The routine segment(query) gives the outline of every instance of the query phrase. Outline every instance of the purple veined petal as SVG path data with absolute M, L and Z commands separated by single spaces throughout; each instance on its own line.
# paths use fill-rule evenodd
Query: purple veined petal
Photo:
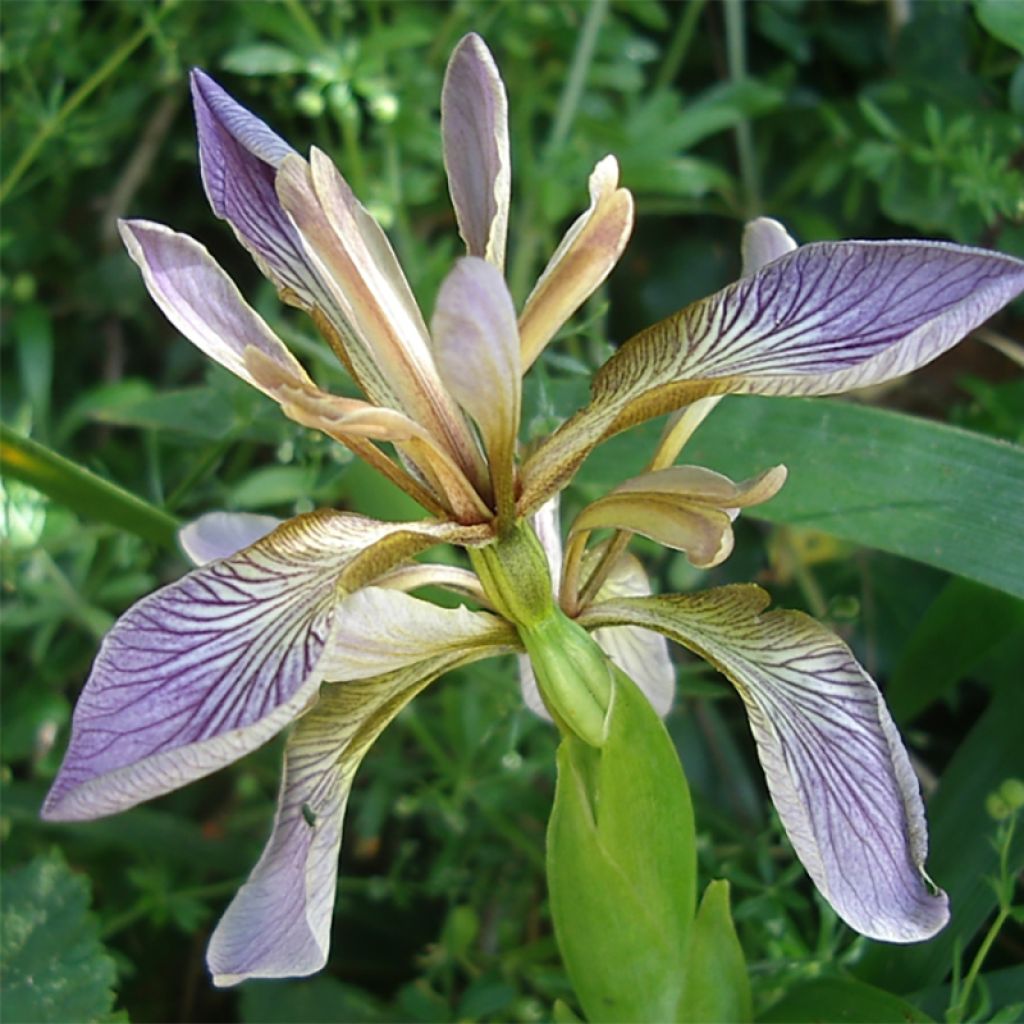
M 493 58 L 482 39 L 474 32 L 462 39 L 453 52 L 446 71 L 441 102 L 444 157 L 450 192 L 460 231 L 469 255 L 486 259 L 503 272 L 504 265 L 511 182 L 511 165 L 509 152 L 507 99 L 504 86 Z
M 443 672 L 505 649 L 453 653 L 424 661 L 397 672 L 356 682 L 325 684 L 315 707 L 299 721 L 286 747 L 285 768 L 272 835 L 257 865 L 230 905 L 212 935 L 207 960 L 216 986 L 230 986 L 249 978 L 274 978 L 309 975 L 324 966 L 328 953 L 343 817 L 353 778 L 365 753 L 387 725 L 412 698 Z
M 245 109 L 204 72 L 195 68 L 191 75 L 191 87 L 196 120 L 202 181 L 212 209 L 219 218 L 226 220 L 266 274 L 279 289 L 292 293 L 298 304 L 307 309 L 326 304 L 316 272 L 309 265 L 297 233 L 280 203 L 275 188 L 276 170 L 285 157 L 296 152 L 259 119 Z
M 833 394 L 875 384 L 906 374 L 936 358 L 1024 290 L 1024 261 L 994 252 L 937 242 L 853 242 L 817 243 L 803 246 L 635 336 L 601 369 L 595 379 L 593 408 L 618 409 L 614 431 L 704 393 Z
M 321 670 L 326 681 L 337 682 L 364 679 L 403 669 L 430 658 L 446 656 L 454 651 L 468 651 L 482 646 L 515 645 L 515 633 L 504 620 L 485 612 L 474 612 L 464 607 L 444 608 L 395 590 L 378 587 L 366 587 L 346 597 L 338 608 L 337 622 L 330 646 L 321 663 Z
M 203 515 L 179 529 L 178 534 L 179 545 L 193 564 L 199 566 L 233 555 L 266 536 L 279 526 L 284 521 L 271 516 L 249 513 L 235 513 L 215 511 Z
M 902 943 L 928 939 L 945 925 L 949 916 L 947 896 L 932 886 L 924 871 L 927 848 L 926 824 L 919 786 L 899 736 L 877 687 L 843 642 L 805 614 L 787 611 L 763 612 L 769 598 L 756 586 L 740 584 L 698 594 L 607 602 L 584 613 L 590 626 L 626 622 L 660 631 L 713 663 L 736 687 L 744 701 L 770 792 L 792 845 L 819 890 L 846 923 L 869 938 Z
M 344 513 L 318 512 L 294 518 L 255 544 L 230 557 L 202 567 L 135 604 L 118 621 L 105 638 L 74 713 L 70 746 L 41 813 L 47 820 L 83 820 L 118 812 L 202 777 L 262 745 L 306 708 L 323 676 L 318 664 L 330 643 L 342 571 L 371 546 L 392 535 L 403 536 L 420 524 L 383 523 Z
M 782 225 L 774 219 L 762 217 L 747 223 L 744 229 L 741 246 L 742 258 L 742 276 L 746 277 L 756 272 L 769 263 L 789 253 L 797 248 L 797 244 Z
M 521 376 L 518 327 L 513 302 L 500 271 L 490 262 L 471 256 L 459 260 L 440 286 L 431 326 L 433 346 L 442 381 L 458 404 L 478 425 L 487 455 L 499 511 L 510 511 L 514 502 L 514 461 L 521 402 Z

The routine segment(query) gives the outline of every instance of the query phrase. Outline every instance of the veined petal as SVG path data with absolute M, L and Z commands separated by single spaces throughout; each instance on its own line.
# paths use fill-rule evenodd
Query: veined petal
M 521 400 L 521 380 L 519 342 L 514 305 L 500 271 L 492 264 L 472 256 L 459 260 L 440 287 L 432 323 L 432 338 L 442 379 L 452 396 L 479 426 L 488 459 L 498 507 L 510 510 L 513 503 L 514 459 Z
M 204 353 L 252 385 L 263 390 L 246 367 L 245 354 L 248 349 L 256 349 L 274 365 L 282 376 L 301 384 L 312 384 L 305 371 L 263 319 L 245 301 L 233 283 L 201 244 L 190 237 L 153 222 L 135 220 L 119 222 L 120 231 L 131 258 L 139 267 L 150 295 L 173 325 Z
M 199 566 L 233 555 L 266 536 L 283 523 L 281 519 L 266 515 L 215 511 L 203 515 L 178 530 L 178 543 L 195 566 Z
M 528 515 L 568 481 L 590 451 L 604 439 L 632 425 L 710 395 L 741 393 L 820 395 L 843 392 L 903 375 L 937 357 L 1024 290 L 1024 261 L 997 253 L 940 242 L 822 242 L 804 246 L 763 266 L 760 270 L 634 336 L 597 372 L 591 403 L 545 440 L 524 466 L 519 514 Z
M 590 206 L 568 229 L 527 300 L 519 320 L 523 371 L 529 368 L 558 330 L 604 281 L 617 262 L 631 234 L 634 216 L 633 199 L 628 190 L 618 187 L 619 168 L 615 157 L 607 156 L 597 164 L 589 180 Z
M 315 513 L 293 519 L 247 549 L 198 569 L 135 604 L 106 636 L 74 713 L 71 743 L 42 812 L 50 820 L 81 820 L 120 811 L 207 774 L 257 748 L 305 709 L 322 677 L 317 667 L 333 627 L 339 571 L 364 545 L 394 526 L 334 513 Z
M 202 70 L 192 70 L 191 87 L 196 120 L 202 181 L 214 214 L 229 223 L 244 246 L 251 252 L 263 272 L 271 279 L 286 298 L 307 309 L 324 304 L 324 294 L 317 275 L 309 265 L 296 230 L 282 208 L 275 189 L 276 168 L 294 150 L 258 118 L 239 104 Z
M 785 482 L 787 473 L 784 466 L 778 465 L 738 484 L 721 474 L 699 466 L 674 466 L 645 473 L 625 481 L 608 494 L 664 495 L 674 497 L 687 502 L 725 509 L 748 507 L 766 502 L 778 492 Z
M 610 433 L 709 393 L 740 393 L 821 395 L 844 392 L 904 375 L 936 358 L 1024 290 L 1024 261 L 993 252 L 938 242 L 851 242 L 808 244 L 768 264 L 755 273 L 640 333 L 621 348 L 595 376 L 593 407 L 618 408 Z
M 363 679 L 404 668 L 428 658 L 440 657 L 455 651 L 467 651 L 483 646 L 516 645 L 516 631 L 504 620 L 487 612 L 474 612 L 464 607 L 449 609 L 395 590 L 368 586 L 346 597 L 339 608 L 337 626 L 321 665 L 324 678 L 332 682 Z
M 353 568 L 362 582 L 371 579 L 374 567 L 385 571 L 407 555 L 443 540 L 471 533 L 443 523 L 384 523 L 349 514 L 324 511 L 297 517 L 233 556 L 208 564 L 135 604 L 107 634 L 75 710 L 70 747 L 42 811 L 48 820 L 81 820 L 115 813 L 201 777 L 257 748 L 306 709 L 323 677 L 320 664 L 337 622 L 337 604 L 345 592 L 345 569 Z
M 916 942 L 934 935 L 949 919 L 946 894 L 932 889 L 923 869 L 927 851 L 926 823 L 918 784 L 896 729 L 877 688 L 843 642 L 802 612 L 764 611 L 769 599 L 758 586 L 728 586 L 700 594 L 612 601 L 584 613 L 590 626 L 626 622 L 660 631 L 710 661 L 733 682 L 744 701 L 772 798 L 797 854 L 824 897 L 851 927 L 872 938 L 893 942 Z
M 207 960 L 216 986 L 230 986 L 249 978 L 274 978 L 310 975 L 324 966 L 328 955 L 343 818 L 354 775 L 365 753 L 387 725 L 412 698 L 443 672 L 503 650 L 499 648 L 447 653 L 384 676 L 359 681 L 324 685 L 317 705 L 300 719 L 286 747 L 284 774 L 271 838 L 250 877 L 233 899 L 211 938 Z
M 506 92 L 494 60 L 480 36 L 471 32 L 462 39 L 453 52 L 446 71 L 441 101 L 441 118 L 445 165 L 456 218 L 469 255 L 484 258 L 503 271 L 504 266 L 511 180 Z
M 769 263 L 796 249 L 797 245 L 781 223 L 771 218 L 761 217 L 746 224 L 741 241 L 742 265 L 742 276 L 748 276 L 756 272 Z

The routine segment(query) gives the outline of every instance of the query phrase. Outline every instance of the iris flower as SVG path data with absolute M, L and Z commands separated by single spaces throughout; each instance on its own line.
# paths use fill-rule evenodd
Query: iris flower
M 592 636 L 664 713 L 671 703 L 673 677 L 664 636 L 705 657 L 735 685 L 744 702 L 773 800 L 798 855 L 820 891 L 845 921 L 867 936 L 903 943 L 929 937 L 948 920 L 947 898 L 925 876 L 926 829 L 918 782 L 877 687 L 841 641 L 801 612 L 765 610 L 769 599 L 756 585 L 727 586 L 701 593 L 655 596 L 625 543 L 637 532 L 684 552 L 699 567 L 726 559 L 738 510 L 771 497 L 785 480 L 782 466 L 740 484 L 704 468 L 672 465 L 686 438 L 723 394 L 818 395 L 839 393 L 902 375 L 937 357 L 1024 289 L 1024 263 L 1003 255 L 937 242 L 825 242 L 798 247 L 775 221 L 757 220 L 745 233 L 743 278 L 628 340 L 596 374 L 589 404 L 526 455 L 517 443 L 522 375 L 615 265 L 631 231 L 634 206 L 612 156 L 599 161 L 589 181 L 590 206 L 570 227 L 518 313 L 503 278 L 510 193 L 506 92 L 483 40 L 470 34 L 456 47 L 443 82 L 441 130 L 451 197 L 466 251 L 441 286 L 428 330 L 388 240 L 323 151 L 303 157 L 199 70 L 191 75 L 202 177 L 209 200 L 287 303 L 307 311 L 366 398 L 357 400 L 323 392 L 197 241 L 156 223 L 122 222 L 122 236 L 154 300 L 171 322 L 202 351 L 277 402 L 287 416 L 344 444 L 418 501 L 428 515 L 416 522 L 380 522 L 346 511 L 323 509 L 280 523 L 265 516 L 209 514 L 182 530 L 182 544 L 198 568 L 129 608 L 106 636 L 75 710 L 69 748 L 42 811 L 47 820 L 85 820 L 122 811 L 235 762 L 290 725 L 278 806 L 269 843 L 213 933 L 207 958 L 216 984 L 313 973 L 327 958 L 343 814 L 356 768 L 374 740 L 407 703 L 441 674 L 480 659 L 525 649 L 523 678 L 528 703 L 600 746 L 602 716 L 564 693 L 564 676 L 587 692 L 608 663 L 550 643 L 550 623 L 567 623 L 582 652 Z M 586 456 L 605 439 L 643 420 L 674 412 L 649 469 L 585 508 L 571 526 L 562 559 L 556 499 Z M 474 607 L 440 608 L 411 594 L 429 583 L 469 596 Z M 441 542 L 466 548 L 472 570 L 416 560 Z M 593 546 L 591 532 L 608 528 L 613 537 Z

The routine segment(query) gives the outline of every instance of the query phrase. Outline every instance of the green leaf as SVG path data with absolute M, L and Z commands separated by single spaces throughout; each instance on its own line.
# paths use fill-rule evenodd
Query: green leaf
M 786 485 L 776 498 L 743 514 L 777 522 L 795 523 L 931 565 L 1024 598 L 1024 448 L 934 422 L 833 399 L 779 399 L 749 396 L 727 398 L 685 448 L 681 461 L 705 465 L 740 480 L 781 461 L 790 469 Z M 654 446 L 639 443 L 636 430 L 609 441 L 585 467 L 580 480 L 606 488 L 640 471 Z
M 608 736 L 600 751 L 571 736 L 564 738 L 558 750 L 558 781 L 548 833 L 548 877 L 552 915 L 563 959 L 579 1001 L 589 1022 L 673 1020 L 682 992 L 683 972 L 694 905 L 695 854 L 692 811 L 687 786 L 677 754 L 660 719 L 633 683 L 617 672 Z
M 908 720 L 944 694 L 1002 641 L 1012 634 L 1024 633 L 1024 602 L 960 577 L 950 581 L 931 605 L 907 642 L 886 689 L 887 702 L 897 720 Z
M 975 0 L 974 9 L 978 20 L 989 34 L 1024 55 L 1024 6 L 1012 0 Z
M 758 1018 L 760 1024 L 839 1024 L 844 1021 L 853 1024 L 904 1024 L 908 1022 L 929 1022 L 929 1018 L 908 1002 L 883 990 L 847 978 L 818 978 L 798 984 L 788 991 L 784 997 Z
M 985 797 L 1007 778 L 1024 776 L 1024 753 L 1022 749 L 1020 724 L 1024 719 L 1024 688 L 1014 683 L 998 688 L 991 704 L 962 743 L 943 774 L 939 787 L 928 805 L 930 832 L 929 875 L 948 892 L 952 916 L 949 926 L 928 942 L 909 946 L 873 945 L 856 969 L 857 976 L 893 991 L 904 993 L 940 983 L 948 973 L 957 948 L 965 949 L 998 903 L 994 888 L 984 880 L 998 875 L 997 855 L 992 843 L 996 825 L 985 810 Z M 1024 834 L 1018 830 L 1008 861 L 1011 874 L 1024 869 Z
M 262 982 L 248 981 L 240 989 L 240 1019 L 247 1024 L 340 1024 L 344 1022 L 359 1021 L 368 1024 L 386 1019 L 377 1000 L 359 988 L 345 984 L 329 976 L 324 975 L 307 980 Z
M 678 1021 L 695 1022 L 724 1021 L 740 1023 L 752 1020 L 751 996 L 744 955 L 732 919 L 729 906 L 729 882 L 722 880 L 709 882 L 690 934 L 690 946 L 686 972 L 685 992 L 676 1017 Z
M 82 516 L 117 526 L 150 541 L 173 548 L 178 522 L 174 517 L 35 441 L 20 436 L 0 423 L 0 468 L 5 473 L 28 484 Z
M 2 982 L 4 1019 L 21 1024 L 61 1021 L 95 1021 L 107 1018 L 113 1006 L 116 975 L 114 962 L 101 944 L 96 921 L 88 911 L 90 892 L 86 878 L 73 874 L 57 852 L 36 857 L 31 863 L 14 871 L 4 872 L 0 915 L 2 919 Z

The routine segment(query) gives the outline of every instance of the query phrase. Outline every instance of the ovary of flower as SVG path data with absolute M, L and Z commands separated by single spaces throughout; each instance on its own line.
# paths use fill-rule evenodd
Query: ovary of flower
M 354 772 L 370 745 L 403 706 L 436 677 L 460 665 L 533 646 L 540 689 L 526 671 L 527 702 L 601 743 L 603 690 L 568 675 L 556 644 L 537 648 L 537 637 L 570 635 L 575 658 L 602 673 L 610 655 L 665 713 L 671 701 L 671 667 L 663 635 L 706 657 L 743 697 L 773 800 L 807 872 L 844 920 L 870 937 L 909 942 L 934 934 L 949 916 L 945 897 L 925 881 L 926 829 L 916 778 L 877 688 L 841 641 L 800 612 L 764 611 L 768 598 L 755 586 L 724 587 L 701 594 L 652 596 L 643 570 L 623 549 L 632 534 L 645 532 L 707 566 L 728 556 L 736 510 L 771 497 L 785 479 L 780 466 L 740 485 L 702 468 L 671 466 L 687 437 L 723 394 L 835 394 L 911 371 L 939 355 L 1024 289 L 1024 263 L 999 254 L 934 242 L 827 242 L 798 247 L 777 223 L 761 219 L 746 229 L 742 279 L 633 337 L 596 373 L 590 403 L 520 462 L 517 449 L 522 374 L 615 265 L 633 225 L 633 203 L 612 156 L 600 160 L 590 180 L 590 206 L 570 228 L 518 313 L 502 280 L 510 193 L 507 98 L 494 61 L 481 39 L 470 34 L 451 55 L 442 96 L 442 135 L 451 196 L 467 252 L 442 285 L 428 330 L 389 242 L 324 153 L 304 158 L 199 70 L 191 76 L 203 183 L 210 202 L 288 303 L 306 310 L 366 397 L 346 400 L 322 391 L 197 241 L 147 221 L 125 221 L 121 233 L 157 306 L 196 347 L 277 402 L 286 415 L 347 445 L 423 505 L 429 518 L 390 524 L 325 509 L 280 523 L 265 517 L 211 513 L 182 531 L 182 544 L 198 568 L 129 608 L 106 637 L 76 708 L 68 751 L 42 812 L 49 820 L 80 820 L 115 813 L 211 773 L 259 746 L 291 723 L 278 809 L 268 847 L 213 934 L 208 959 L 216 984 L 313 973 L 326 962 L 343 815 Z M 563 561 L 554 502 L 585 457 L 602 441 L 637 422 L 676 410 L 647 471 L 580 512 Z M 406 592 L 431 583 L 472 597 L 482 610 L 438 608 Z M 465 547 L 477 572 L 413 560 L 439 542 Z M 588 550 L 592 529 L 616 530 L 615 539 Z

